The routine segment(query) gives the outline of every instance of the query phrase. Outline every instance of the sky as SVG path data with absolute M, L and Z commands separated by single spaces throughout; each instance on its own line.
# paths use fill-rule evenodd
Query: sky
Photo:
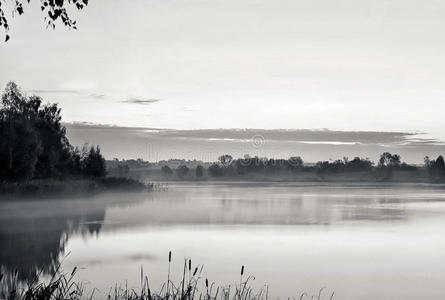
M 354 0 L 131 0 L 94 0 L 81 12 L 71 11 L 78 24 L 78 30 L 66 30 L 61 24 L 54 30 L 46 29 L 37 1 L 25 6 L 25 15 L 10 20 L 10 41 L 0 44 L 0 87 L 13 79 L 29 94 L 38 94 L 48 101 L 61 104 L 64 122 L 87 122 L 120 126 L 180 129 L 238 128 L 287 129 L 325 129 L 351 131 L 423 132 L 426 137 L 444 141 L 445 55 L 445 36 L 441 34 L 445 26 L 445 1 L 379 0 L 374 1 Z
M 101 151 L 107 159 L 115 159 L 139 158 L 153 162 L 165 160 L 172 158 L 215 162 L 221 154 L 229 154 L 236 158 L 240 158 L 246 155 L 273 158 L 288 158 L 294 156 L 301 156 L 306 163 L 312 163 L 322 160 L 332 160 L 357 157 L 368 158 L 377 163 L 381 153 L 388 152 L 400 154 L 404 162 L 415 164 L 423 164 L 425 155 L 434 158 L 445 153 L 445 145 L 436 139 L 425 138 L 424 134 L 401 132 L 347 131 L 296 129 L 291 130 L 275 129 L 195 129 L 189 130 L 145 128 L 137 127 L 124 127 L 86 123 L 66 123 L 67 134 L 71 143 L 80 146 L 85 143 L 101 145 Z

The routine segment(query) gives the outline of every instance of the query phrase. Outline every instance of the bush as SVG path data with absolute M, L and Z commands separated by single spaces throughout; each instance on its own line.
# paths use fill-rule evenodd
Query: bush
M 92 146 L 89 151 L 88 155 L 84 158 L 81 164 L 82 168 L 82 174 L 86 176 L 93 177 L 105 177 L 106 173 L 106 169 L 105 160 L 102 155 L 101 156 L 99 145 L 95 148 Z
M 187 166 L 183 165 L 179 166 L 176 170 L 176 174 L 181 178 L 185 177 L 188 173 L 189 172 L 189 168 Z
M 147 186 L 143 183 L 134 179 L 126 178 L 106 177 L 108 178 L 105 178 L 97 179 L 97 182 L 107 189 L 128 190 L 142 190 L 147 189 Z
M 219 177 L 224 175 L 223 169 L 217 164 L 215 163 L 208 168 L 208 173 L 213 177 Z
M 202 178 L 204 174 L 204 168 L 200 165 L 199 165 L 196 167 L 195 174 L 197 178 Z
M 173 175 L 173 171 L 172 170 L 169 166 L 165 165 L 161 168 L 161 170 L 164 176 L 171 177 Z

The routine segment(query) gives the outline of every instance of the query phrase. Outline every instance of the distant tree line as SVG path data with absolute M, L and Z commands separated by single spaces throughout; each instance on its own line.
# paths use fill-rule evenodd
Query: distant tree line
M 69 177 L 104 177 L 106 173 L 105 161 L 98 147 L 85 145 L 80 149 L 71 145 L 66 136 L 66 129 L 61 123 L 61 109 L 55 104 L 43 104 L 42 98 L 35 96 L 25 96 L 14 82 L 9 82 L 1 97 L 0 116 L 0 181 L 24 181 L 32 179 L 43 179 L 47 178 L 62 179 Z
M 247 155 L 243 158 L 235 159 L 230 155 L 226 154 L 219 157 L 217 162 L 212 163 L 207 169 L 200 165 L 196 167 L 194 174 L 197 179 L 203 178 L 206 174 L 210 177 L 216 178 L 221 177 L 241 176 L 245 175 L 254 174 L 279 175 L 313 172 L 322 178 L 326 175 L 333 174 L 360 172 L 374 172 L 375 176 L 383 180 L 391 180 L 394 171 L 417 171 L 419 168 L 401 161 L 401 156 L 397 154 L 392 154 L 387 151 L 381 154 L 377 164 L 366 158 L 355 157 L 352 159 L 345 157 L 342 159 L 331 161 L 320 161 L 314 164 L 309 165 L 305 165 L 302 158 L 298 156 L 294 156 L 287 159 L 261 158 L 257 156 L 251 157 Z M 425 159 L 425 167 L 431 180 L 436 181 L 445 181 L 445 165 L 443 157 L 439 156 L 436 160 L 430 160 L 427 156 Z M 176 175 L 179 178 L 193 177 L 187 166 L 181 165 L 173 171 L 168 165 L 164 165 L 161 170 L 165 177 L 172 177 Z

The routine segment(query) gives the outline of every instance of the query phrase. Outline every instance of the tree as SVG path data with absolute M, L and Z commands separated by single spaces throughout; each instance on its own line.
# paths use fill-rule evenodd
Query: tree
M 3 112 L 9 114 L 11 117 L 12 115 L 16 116 L 24 112 L 26 105 L 26 98 L 16 83 L 11 81 L 12 82 L 8 82 L 2 95 L 1 99 Z
M 198 178 L 202 178 L 203 176 L 204 170 L 203 166 L 199 165 L 198 165 L 195 170 L 195 176 Z
M 127 165 L 126 164 L 124 165 L 119 164 L 118 167 L 118 176 L 121 177 L 127 177 L 130 171 L 130 167 Z
M 430 167 L 431 161 L 429 157 L 430 156 L 425 156 L 424 159 L 424 166 L 428 169 Z
M 208 173 L 213 177 L 219 177 L 224 175 L 223 169 L 216 163 L 213 163 L 208 169 Z
M 74 8 L 78 10 L 82 10 L 88 3 L 88 0 L 40 0 L 41 5 L 40 6 L 41 10 L 45 16 L 44 18 L 47 25 L 47 27 L 55 28 L 55 23 L 57 20 L 61 20 L 63 24 L 67 27 L 71 29 L 77 29 L 76 25 L 76 21 L 71 19 L 68 13 L 67 9 Z M 9 10 L 12 12 L 12 15 L 16 14 L 21 15 L 24 13 L 24 4 L 29 3 L 31 0 L 17 0 L 13 1 L 12 7 L 9 9 L 6 9 L 6 4 L 10 1 L 6 0 L 0 0 L 0 27 L 3 27 L 6 33 L 5 41 L 9 41 L 9 20 L 4 16 L 8 14 Z
M 431 160 L 427 157 L 426 156 L 424 160 L 425 162 L 425 167 L 427 168 L 428 172 L 429 175 L 432 180 L 441 180 L 445 179 L 445 161 L 442 155 L 439 155 L 436 160 Z
M 9 153 L 12 153 L 14 142 L 12 129 L 21 130 L 20 140 L 25 148 L 28 142 L 37 147 L 32 148 L 23 158 L 32 154 L 37 154 L 37 159 L 32 159 L 33 176 L 37 178 L 61 177 L 66 176 L 69 171 L 72 164 L 73 147 L 70 145 L 66 135 L 65 127 L 61 123 L 61 109 L 55 104 L 50 104 L 42 105 L 42 99 L 36 96 L 26 97 L 14 82 L 9 82 L 1 98 L 3 119 L 8 121 L 8 132 L 3 131 L 3 135 L 12 139 L 3 141 L 9 145 Z M 21 153 L 18 149 L 14 155 L 18 155 Z M 31 136 L 36 134 L 36 138 Z M 7 156 L 11 159 L 11 155 Z
M 69 173 L 74 177 L 78 177 L 82 176 L 83 160 L 86 157 L 87 153 L 87 148 L 86 144 L 85 144 L 81 152 L 78 147 L 75 147 L 71 153 L 71 163 L 69 167 Z
M 80 150 L 70 144 L 66 135 L 66 129 L 62 124 L 61 109 L 55 104 L 42 105 L 42 98 L 35 96 L 26 97 L 14 82 L 9 82 L 6 87 L 1 97 L 0 118 L 0 180 L 17 181 L 38 178 L 57 178 L 86 176 L 91 177 L 103 177 L 106 173 L 105 160 L 101 154 L 99 147 L 88 149 L 87 144 Z
M 0 180 L 18 181 L 30 179 L 33 177 L 37 160 L 38 154 L 41 150 L 37 134 L 29 122 L 10 118 L 12 117 L 2 114 L 0 116 Z
M 169 166 L 165 165 L 161 168 L 161 170 L 164 176 L 171 177 L 169 176 L 173 175 L 173 171 L 172 170 Z
M 442 155 L 439 155 L 435 162 L 437 167 L 440 169 L 443 169 L 441 170 L 445 169 L 445 163 L 444 159 Z
M 181 178 L 187 175 L 189 171 L 189 168 L 185 165 L 180 165 L 176 170 L 176 174 Z
M 61 109 L 55 104 L 48 104 L 41 107 L 38 112 L 35 122 L 35 126 L 39 134 L 42 146 L 42 152 L 40 153 L 36 168 L 36 177 L 43 178 L 53 177 L 54 178 L 66 176 L 71 162 L 71 156 L 72 148 L 66 136 L 66 131 L 65 127 L 61 125 Z
M 394 168 L 396 168 L 400 167 L 401 162 L 400 155 L 396 154 L 392 154 L 388 152 L 385 152 L 381 154 L 378 165 L 381 173 L 382 171 L 385 180 L 389 180 L 392 176 L 392 172 Z
M 301 157 L 299 156 L 293 156 L 295 157 L 290 157 L 288 160 L 288 166 L 290 170 L 294 172 L 301 169 L 302 168 L 304 163 Z
M 225 154 L 223 155 L 221 155 L 218 159 L 219 161 L 223 167 L 227 167 L 231 164 L 233 157 L 231 155 Z
M 25 180 L 33 177 L 38 156 L 41 151 L 41 145 L 38 134 L 33 125 L 33 115 L 27 113 L 26 107 L 28 103 L 26 98 L 15 83 L 11 82 L 7 84 L 1 98 L 0 121 L 0 179 L 7 180 Z
M 400 166 L 401 162 L 401 158 L 400 155 L 396 154 L 392 154 L 388 152 L 385 152 L 381 154 L 378 165 L 380 166 L 378 167 L 396 167 Z
M 363 159 L 359 157 L 355 157 L 353 160 L 349 160 L 346 156 L 343 160 L 344 164 L 344 169 L 347 171 L 366 171 L 371 170 L 373 166 L 373 162 L 372 162 L 367 158 Z
M 100 148 L 99 146 L 93 147 L 95 146 L 91 146 L 91 147 L 88 154 L 84 159 L 82 165 L 83 165 L 82 172 L 85 176 L 92 177 L 105 177 L 106 173 L 106 167 L 105 160 L 101 154 L 100 152 Z

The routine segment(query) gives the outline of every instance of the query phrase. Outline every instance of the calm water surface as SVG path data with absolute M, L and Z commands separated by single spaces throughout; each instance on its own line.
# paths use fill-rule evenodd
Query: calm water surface
M 149 278 L 152 288 L 158 287 L 167 275 L 167 259 L 169 249 L 173 252 L 172 270 L 176 279 L 182 274 L 183 259 L 191 257 L 194 264 L 205 264 L 203 275 L 223 286 L 238 282 L 240 266 L 245 264 L 247 273 L 255 276 L 254 287 L 268 284 L 271 297 L 299 296 L 303 290 L 316 295 L 321 287 L 327 287 L 325 297 L 335 289 L 335 299 L 445 299 L 445 186 L 405 185 L 379 186 L 260 183 L 171 183 L 167 191 L 141 194 L 104 194 L 82 199 L 63 199 L 24 201 L 18 202 L 0 201 L 0 264 L 4 274 L 18 267 L 25 281 L 33 270 L 42 270 L 49 275 L 60 261 L 66 271 L 76 266 L 81 267 L 78 276 L 100 290 L 96 295 L 104 295 L 116 283 L 135 287 L 139 286 L 141 265 Z

